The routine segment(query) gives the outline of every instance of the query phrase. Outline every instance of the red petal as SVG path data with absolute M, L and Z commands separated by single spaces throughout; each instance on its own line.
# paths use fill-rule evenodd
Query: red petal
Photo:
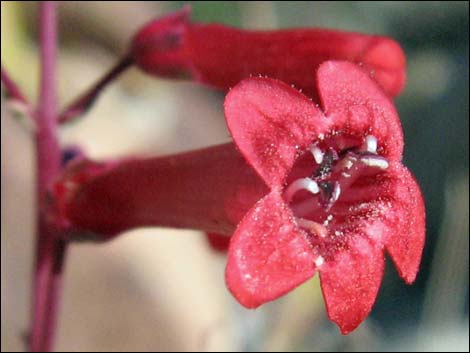
M 248 31 L 215 24 L 211 25 L 191 24 L 187 33 L 188 52 L 196 75 L 199 80 L 223 88 L 233 86 L 242 79 L 254 75 L 264 75 L 293 84 L 310 95 L 315 95 L 316 91 L 313 73 L 322 62 L 330 60 L 345 60 L 364 64 L 370 71 L 375 73 L 375 77 L 388 94 L 397 95 L 404 86 L 405 62 L 403 51 L 397 43 L 389 38 L 348 32 L 317 29 L 297 29 L 266 31 Z
M 367 237 L 379 247 L 385 246 L 392 257 L 401 277 L 408 283 L 413 282 L 418 271 L 425 239 L 425 213 L 423 200 L 418 186 L 410 172 L 401 163 L 392 163 L 389 167 L 387 173 L 373 177 L 365 178 L 349 189 L 343 196 L 340 202 L 335 205 L 330 212 L 334 216 L 330 225 L 333 230 L 341 232 L 343 238 L 351 237 L 355 234 L 361 234 Z M 331 245 L 325 248 L 330 250 L 326 253 L 334 253 L 336 247 Z
M 396 42 L 386 37 L 339 31 L 308 28 L 266 31 L 253 31 L 233 28 L 217 24 L 207 24 L 191 23 L 188 19 L 189 11 L 187 7 L 183 10 L 155 20 L 142 27 L 133 39 L 131 53 L 139 67 L 152 74 L 174 77 L 184 73 L 199 81 L 223 89 L 232 87 L 242 80 L 251 76 L 260 75 L 278 79 L 294 85 L 310 96 L 317 96 L 317 90 L 313 74 L 320 64 L 329 60 L 344 60 L 363 64 L 387 93 L 393 96 L 398 94 L 403 88 L 405 75 L 405 58 L 402 50 Z
M 386 249 L 391 256 L 401 276 L 409 285 L 414 281 L 418 272 L 425 240 L 425 213 L 424 202 L 419 187 L 411 173 L 402 165 L 395 167 L 397 181 L 394 194 L 395 201 L 394 206 L 396 209 L 401 208 L 401 216 L 399 219 L 399 225 L 396 232 L 389 238 L 386 244 Z
M 120 232 L 137 227 L 150 226 L 164 226 L 194 229 L 223 234 L 231 234 L 246 212 L 262 197 L 269 191 L 263 182 L 242 157 L 232 143 L 170 156 L 99 163 L 84 161 L 77 165 L 69 165 L 55 185 L 55 195 L 61 215 L 75 228 L 113 236 Z
M 323 114 L 308 98 L 289 86 L 279 81 L 266 78 L 250 78 L 241 82 L 230 91 L 225 100 L 225 115 L 229 129 L 236 144 L 249 163 L 250 163 L 269 186 L 280 186 L 284 181 L 293 164 L 299 150 L 306 148 L 319 134 L 327 132 L 331 121 L 324 118 Z
M 354 330 L 368 315 L 375 301 L 379 288 L 383 274 L 384 264 L 384 258 L 382 250 L 379 246 L 375 246 L 364 237 L 358 236 L 348 243 L 350 248 L 337 252 L 333 259 L 325 262 L 320 268 L 321 285 L 329 318 L 337 324 L 343 334 L 347 334 Z
M 234 234 L 230 245 L 226 273 L 226 280 L 228 288 L 239 302 L 247 308 L 254 308 L 264 303 L 275 299 L 288 292 L 313 276 L 315 270 L 314 257 L 310 245 L 303 232 L 299 230 L 293 222 L 293 215 L 278 193 L 273 192 L 259 201 L 247 214 L 238 226 Z
M 364 136 L 368 134 L 374 135 L 379 140 L 379 147 L 384 150 L 378 152 L 390 160 L 401 160 L 403 149 L 403 134 L 398 115 L 392 102 L 377 84 L 372 80 L 366 72 L 356 65 L 346 62 L 328 62 L 321 65 L 317 73 L 319 91 L 324 110 L 327 116 L 333 119 L 335 130 L 358 136 Z
M 226 253 L 228 250 L 231 238 L 231 236 L 214 233 L 206 233 L 206 236 L 211 248 L 217 252 L 224 253 Z
M 130 52 L 134 60 L 139 67 L 148 73 L 166 77 L 177 77 L 186 76 L 190 70 L 190 64 L 185 53 L 185 36 L 189 22 L 190 8 L 186 6 L 179 10 L 164 17 L 153 20 L 141 28 L 137 33 L 132 40 Z
M 388 95 L 393 96 L 398 95 L 404 87 L 406 78 L 406 61 L 404 53 L 398 43 L 391 39 L 384 37 L 375 37 L 372 43 L 361 57 L 362 60 L 357 60 L 354 62 L 364 64 L 367 70 L 373 73 L 372 76 L 375 79 Z

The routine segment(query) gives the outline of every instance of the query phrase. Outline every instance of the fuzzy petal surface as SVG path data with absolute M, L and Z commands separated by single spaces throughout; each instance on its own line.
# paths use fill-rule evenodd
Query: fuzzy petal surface
M 272 192 L 257 203 L 246 215 L 237 228 L 231 240 L 226 271 L 226 280 L 228 288 L 239 302 L 247 308 L 255 308 L 262 304 L 280 297 L 312 277 L 315 271 L 314 256 L 311 250 L 311 246 L 307 240 L 305 233 L 298 229 L 295 223 L 291 212 L 279 194 Z
M 337 324 L 343 334 L 347 334 L 353 330 L 367 317 L 374 303 L 379 289 L 383 274 L 384 266 L 384 257 L 382 249 L 363 237 L 357 236 L 354 240 L 349 243 L 349 248 L 343 251 L 339 251 L 333 259 L 324 263 L 320 270 L 321 285 L 326 306 L 329 318 Z
M 371 80 L 368 74 L 357 65 L 347 62 L 330 61 L 321 65 L 317 72 L 317 82 L 323 108 L 326 115 L 334 121 L 334 129 L 351 135 L 362 136 L 372 134 L 381 142 L 382 150 L 377 151 L 382 155 L 393 160 L 400 160 L 403 152 L 403 134 L 400 121 L 394 105 L 378 84 Z
M 323 114 L 308 98 L 284 83 L 273 79 L 263 78 L 250 78 L 241 82 L 230 91 L 226 98 L 224 105 L 227 124 L 235 143 L 247 160 L 270 187 L 280 186 L 284 181 L 294 162 L 300 150 L 304 149 L 316 139 L 318 135 L 327 132 L 331 124 L 329 119 L 325 118 Z
M 400 225 L 396 232 L 387 239 L 386 248 L 392 258 L 399 273 L 406 283 L 411 284 L 415 280 L 420 264 L 425 241 L 425 209 L 423 200 L 420 189 L 413 176 L 404 166 L 400 165 L 395 167 L 395 173 L 397 182 L 394 191 L 395 208 L 402 211 L 399 220 Z

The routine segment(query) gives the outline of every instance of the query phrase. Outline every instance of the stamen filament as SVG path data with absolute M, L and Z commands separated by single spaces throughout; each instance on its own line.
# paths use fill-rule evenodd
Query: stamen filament
M 328 232 L 326 227 L 319 223 L 309 220 L 302 218 L 296 218 L 296 221 L 299 227 L 303 228 L 307 230 L 312 234 L 321 238 L 325 238 L 327 236 Z
M 291 202 L 293 198 L 294 194 L 301 190 L 304 190 L 309 192 L 313 194 L 316 194 L 320 192 L 317 182 L 309 178 L 300 178 L 291 183 L 287 188 L 284 194 L 285 199 L 287 203 Z
M 332 196 L 332 201 L 335 202 L 338 200 L 340 195 L 341 191 L 340 183 L 336 182 L 334 188 Z
M 310 198 L 297 203 L 292 203 L 290 206 L 294 213 L 295 214 L 301 217 L 308 216 L 315 212 L 316 211 L 321 209 L 321 206 L 317 199 L 312 199 Z

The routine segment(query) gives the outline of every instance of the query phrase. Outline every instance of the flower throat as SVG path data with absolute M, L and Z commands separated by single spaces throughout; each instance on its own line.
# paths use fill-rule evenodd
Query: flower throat
M 330 211 L 354 183 L 362 176 L 374 175 L 387 169 L 389 164 L 386 158 L 378 155 L 377 150 L 377 137 L 368 134 L 361 142 L 356 139 L 350 140 L 343 136 L 335 136 L 329 145 L 312 144 L 308 149 L 313 157 L 313 171 L 306 177 L 296 179 L 289 183 L 283 194 L 285 200 L 290 206 L 296 218 L 297 224 L 314 236 L 324 238 L 328 236 L 328 226 L 333 217 Z

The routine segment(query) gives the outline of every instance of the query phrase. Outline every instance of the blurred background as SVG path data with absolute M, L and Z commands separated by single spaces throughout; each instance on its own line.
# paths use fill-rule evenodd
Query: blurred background
M 67 262 L 56 349 L 78 351 L 369 351 L 469 351 L 469 339 L 469 8 L 468 2 L 213 2 L 191 2 L 194 21 L 222 23 L 244 28 L 268 29 L 305 26 L 332 28 L 391 36 L 403 46 L 408 59 L 408 80 L 406 90 L 396 101 L 405 133 L 405 164 L 413 171 L 424 193 L 427 212 L 427 240 L 420 272 L 414 286 L 404 285 L 388 258 L 386 272 L 377 301 L 369 318 L 352 334 L 345 336 L 327 319 L 317 277 L 288 295 L 255 311 L 242 309 L 226 290 L 223 277 L 225 257 L 211 251 L 200 233 L 153 228 L 132 231 L 107 244 L 72 244 Z M 132 68 L 105 92 L 84 119 L 61 128 L 61 139 L 65 145 L 79 144 L 94 158 L 104 158 L 136 154 L 159 155 L 230 141 L 222 115 L 223 94 L 194 83 L 151 78 Z M 28 325 L 34 237 L 34 152 L 31 127 L 1 97 L 1 351 L 22 351 Z M 69 102 L 108 70 L 125 50 L 134 31 L 150 19 L 180 8 L 185 2 L 61 2 L 59 6 L 60 36 L 59 67 L 60 104 Z M 35 100 L 38 80 L 37 7 L 36 2 L 1 2 L 1 62 L 30 98 Z

